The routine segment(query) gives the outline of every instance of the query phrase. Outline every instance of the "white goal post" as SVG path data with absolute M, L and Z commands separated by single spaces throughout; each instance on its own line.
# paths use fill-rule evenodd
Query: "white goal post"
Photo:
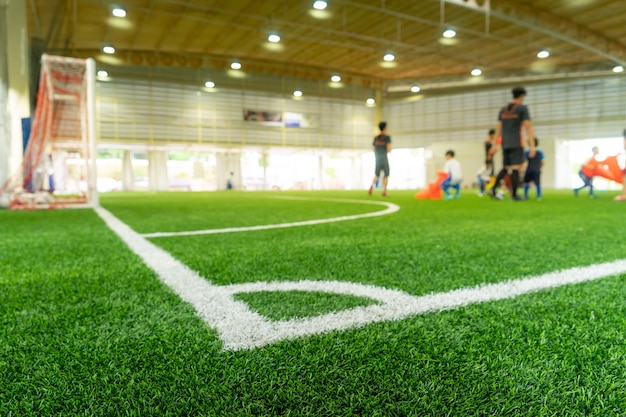
M 44 54 L 41 59 L 41 71 L 35 113 L 31 120 L 31 129 L 21 168 L 10 176 L 5 184 L 0 184 L 0 204 L 12 209 L 30 209 L 87 206 L 99 206 L 99 201 L 96 184 L 97 176 L 96 166 L 97 146 L 95 92 L 95 63 L 93 59 L 82 59 L 54 56 Z

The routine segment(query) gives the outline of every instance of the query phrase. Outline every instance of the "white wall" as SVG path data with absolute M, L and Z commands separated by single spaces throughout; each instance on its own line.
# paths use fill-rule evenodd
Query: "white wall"
M 351 149 L 369 149 L 378 121 L 374 119 L 374 107 L 369 107 L 362 101 L 306 96 L 296 99 L 289 95 L 275 94 L 228 89 L 209 89 L 163 82 L 113 79 L 109 81 L 101 80 L 97 86 L 97 102 L 99 121 L 99 136 L 103 142 L 146 142 L 150 144 L 202 144 L 239 147 L 243 146 Z M 310 127 L 291 127 L 266 125 L 243 121 L 243 110 L 300 113 L 308 118 Z
M 18 172 L 22 162 L 22 118 L 30 117 L 29 78 L 29 47 L 26 29 L 26 2 L 18 1 L 10 1 L 5 5 L 0 5 L 0 67 L 0 120 L 0 187 L 4 184 L 5 180 Z
M 344 149 L 369 151 L 377 122 L 375 108 L 366 106 L 362 101 L 308 96 L 297 100 L 288 95 L 224 89 L 209 90 L 192 86 L 153 81 L 115 80 L 98 84 L 99 129 L 102 141 L 123 143 L 205 145 L 268 152 L 281 148 L 297 148 L 331 154 L 331 150 Z M 462 165 L 467 187 L 475 182 L 475 175 L 485 159 L 483 141 L 489 129 L 495 127 L 498 110 L 511 99 L 510 89 L 499 89 L 443 96 L 422 95 L 420 100 L 385 102 L 381 112 L 388 125 L 394 149 L 425 149 L 422 168 L 409 172 L 403 164 L 418 165 L 420 161 L 392 161 L 392 172 L 401 174 L 403 183 L 409 184 L 425 172 L 425 182 L 431 182 L 443 165 L 445 150 L 453 149 Z M 563 171 L 572 169 L 567 152 L 570 141 L 619 136 L 626 125 L 626 76 L 610 74 L 606 77 L 526 86 L 528 93 L 526 100 L 540 145 L 546 156 L 542 180 L 545 188 L 568 188 L 572 182 Z M 302 113 L 311 117 L 312 126 L 304 128 L 272 127 L 243 121 L 244 109 Z M 360 188 L 369 176 L 369 163 L 358 157 L 351 167 L 335 167 L 343 172 L 350 169 L 358 179 L 345 187 Z M 398 177 L 392 173 L 390 187 L 399 186 Z M 500 166 L 500 155 L 495 158 L 497 170 Z M 219 178 L 219 189 L 226 178 Z
M 626 125 L 626 77 L 622 74 L 611 74 L 606 77 L 557 82 L 540 85 L 525 85 L 528 92 L 525 102 L 529 107 L 535 130 L 536 136 L 540 138 L 566 138 L 570 140 L 620 136 Z M 442 96 L 431 97 L 427 95 L 417 96 L 424 98 L 413 101 L 408 101 L 385 103 L 384 113 L 395 138 L 395 146 L 404 147 L 428 146 L 433 143 L 482 140 L 489 129 L 495 127 L 499 109 L 511 99 L 510 89 L 501 89 Z
M 626 76 L 613 74 L 606 77 L 526 86 L 528 93 L 525 102 L 529 107 L 536 135 L 540 141 L 540 146 L 546 157 L 542 178 L 544 188 L 569 188 L 572 182 L 570 178 L 571 164 L 568 152 L 573 142 L 598 138 L 619 137 L 626 126 Z M 443 166 L 445 150 L 453 149 L 462 165 L 465 179 L 464 185 L 470 185 L 484 158 L 483 142 L 489 129 L 495 127 L 499 109 L 512 98 L 509 89 L 503 89 L 434 97 L 416 96 L 417 100 L 386 103 L 384 111 L 396 147 L 424 147 L 433 154 L 426 164 L 427 177 L 429 182 L 436 178 L 436 172 Z M 501 167 L 501 156 L 495 156 L 496 170 Z

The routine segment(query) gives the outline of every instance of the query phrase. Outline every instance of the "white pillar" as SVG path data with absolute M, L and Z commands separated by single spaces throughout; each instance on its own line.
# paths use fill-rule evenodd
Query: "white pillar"
M 149 175 L 149 189 L 152 191 L 169 191 L 169 179 L 167 165 L 167 158 L 168 156 L 166 151 L 148 151 L 149 169 L 148 168 Z
M 52 156 L 52 161 L 53 165 L 55 188 L 55 192 L 62 193 L 75 193 L 78 191 L 78 187 L 69 192 L 68 190 L 70 186 L 69 181 L 69 172 L 67 168 L 66 161 L 66 153 L 59 150 L 55 150 Z
M 6 47 L 8 34 L 6 25 L 7 17 L 6 15 L 8 6 L 4 5 L 0 0 L 0 188 L 9 177 L 10 173 L 11 158 L 11 126 L 8 102 L 8 55 Z
M 86 125 L 87 131 L 88 165 L 89 196 L 89 201 L 92 206 L 96 207 L 100 207 L 99 196 L 97 189 L 97 139 L 96 118 L 95 75 L 96 77 L 95 60 L 89 57 L 86 61 L 85 81 L 87 85 L 86 99 L 87 103 L 87 121 Z
M 125 191 L 134 191 L 134 181 L 135 183 L 134 173 L 132 165 L 132 152 L 129 150 L 125 150 L 123 155 L 122 172 L 122 189 Z
M 554 165 L 554 180 L 552 186 L 553 188 L 560 189 L 572 188 L 574 185 L 571 180 L 572 176 L 572 163 L 570 160 L 570 151 L 571 141 L 559 139 L 555 139 L 552 146 L 548 147 L 546 141 L 542 140 L 542 148 L 546 153 L 549 161 L 546 165 Z
M 0 186 L 14 174 L 20 172 L 23 154 L 22 119 L 30 117 L 29 82 L 29 50 L 26 21 L 26 2 L 22 0 L 5 0 L 0 2 Z
M 358 156 L 353 156 L 351 159 L 351 164 L 352 168 L 351 172 L 352 176 L 351 183 L 351 189 L 360 189 L 364 188 L 364 184 L 362 182 L 362 167 L 361 158 Z
M 267 190 L 268 188 L 267 174 L 267 170 L 269 163 L 269 156 L 267 152 L 263 152 L 262 154 L 263 172 L 263 190 Z
M 318 184 L 317 189 L 324 189 L 324 177 L 323 160 L 323 156 L 319 154 L 318 159 Z
M 217 183 L 217 190 L 222 190 L 226 189 L 227 182 L 230 178 L 232 180 L 234 189 L 241 189 L 242 184 L 241 181 L 241 154 L 233 152 L 216 153 L 216 173 L 215 175 Z

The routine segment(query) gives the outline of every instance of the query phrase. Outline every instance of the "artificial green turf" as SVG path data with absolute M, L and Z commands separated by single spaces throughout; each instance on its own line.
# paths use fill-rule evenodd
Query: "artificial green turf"
M 375 211 L 375 207 L 366 205 L 356 205 L 348 203 L 320 201 L 305 193 L 294 193 L 275 192 L 271 193 L 255 192 L 220 191 L 204 193 L 164 192 L 151 194 L 143 193 L 116 193 L 103 196 L 103 200 L 108 206 L 115 207 L 115 212 L 127 222 L 134 225 L 136 231 L 142 233 L 213 229 L 229 227 L 243 227 L 326 218 L 365 213 Z M 145 204 L 148 195 L 158 204 Z M 297 195 L 298 199 L 289 198 Z
M 467 307 L 282 342 L 257 349 L 234 352 L 224 351 L 216 331 L 206 326 L 191 308 L 161 283 L 90 210 L 0 213 L 0 415 L 23 416 L 61 415 L 120 416 L 445 416 L 620 416 L 626 409 L 626 294 L 623 275 Z M 416 295 L 546 273 L 558 269 L 622 259 L 626 224 L 623 220 L 624 206 L 604 195 L 598 200 L 576 199 L 566 192 L 546 192 L 543 201 L 516 203 L 488 201 L 465 191 L 459 201 L 416 201 L 410 192 L 394 192 L 389 200 L 402 208 L 390 216 L 295 228 L 226 234 L 150 239 L 215 284 L 311 279 L 349 281 L 400 289 Z M 173 195 L 102 195 L 103 205 L 140 232 L 252 225 L 254 207 L 261 207 L 264 224 L 376 211 L 375 206 L 289 201 L 287 211 L 273 210 L 272 193 L 177 194 Z M 293 317 L 304 300 L 272 294 L 247 299 L 253 306 L 276 318 Z M 309 197 L 369 199 L 362 192 L 283 193 Z M 308 293 L 317 312 L 350 306 L 321 300 Z M 212 211 L 211 198 L 223 198 Z
M 576 199 L 568 193 L 552 193 L 539 202 L 495 202 L 469 195 L 457 201 L 416 201 L 409 192 L 395 192 L 390 200 L 370 199 L 362 192 L 334 194 L 339 197 L 392 202 L 401 205 L 401 211 L 388 216 L 294 228 L 240 233 L 159 238 L 152 240 L 215 283 L 226 284 L 261 281 L 313 279 L 318 280 L 344 280 L 401 289 L 415 295 L 545 273 L 558 269 L 619 259 L 624 254 L 619 242 L 622 207 L 608 198 L 601 200 Z M 132 217 L 128 223 L 137 229 L 145 230 L 144 225 L 150 220 Z M 185 230 L 201 230 L 205 228 L 203 221 L 186 225 Z M 272 199 L 273 193 L 258 193 L 259 200 Z M 304 194 L 328 198 L 328 192 Z M 364 205 L 369 212 L 379 210 L 376 206 Z M 111 211 L 117 213 L 116 204 L 110 204 Z M 235 201 L 239 198 L 237 194 L 232 194 Z
M 272 320 L 284 320 L 296 318 L 311 317 L 335 311 L 339 311 L 360 306 L 366 306 L 379 303 L 375 300 L 369 298 L 352 296 L 341 294 L 332 294 L 318 292 L 302 291 L 265 291 L 263 292 L 256 292 L 235 294 L 235 298 L 245 302 L 252 309 L 262 315 Z

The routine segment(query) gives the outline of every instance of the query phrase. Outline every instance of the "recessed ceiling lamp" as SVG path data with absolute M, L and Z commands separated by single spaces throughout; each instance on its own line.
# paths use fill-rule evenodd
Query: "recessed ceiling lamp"
M 102 49 L 103 52 L 107 54 L 111 54 L 115 53 L 115 48 L 111 45 L 105 45 Z
M 215 83 L 212 81 L 207 81 L 204 83 L 205 87 L 209 88 L 213 88 L 215 87 Z
M 456 35 L 457 34 L 455 30 L 449 28 L 443 31 L 442 35 L 445 38 L 454 38 Z
M 474 76 L 478 76 L 482 74 L 482 70 L 479 68 L 475 68 L 471 70 L 471 75 Z
M 550 52 L 548 50 L 542 49 L 544 50 L 540 50 L 537 54 L 537 57 L 541 59 L 542 59 L 546 58 L 550 56 Z
M 277 33 L 272 33 L 270 34 L 269 34 L 267 39 L 268 39 L 269 42 L 276 43 L 280 42 L 281 38 Z
M 314 1 L 313 8 L 317 10 L 322 10 L 326 9 L 328 5 L 326 1 L 320 0 Z
M 421 91 L 421 87 L 418 85 L 413 85 L 410 90 L 411 92 L 416 93 L 420 91 Z
M 111 14 L 116 17 L 122 17 L 120 18 L 126 17 L 127 13 L 126 14 L 126 10 L 121 7 L 117 6 L 114 6 L 111 10 Z
M 293 93 L 294 96 L 297 97 L 301 97 L 303 94 L 303 92 L 299 90 L 295 90 Z
M 240 62 L 235 61 L 233 62 L 230 64 L 231 69 L 237 70 L 241 69 L 242 66 Z
M 373 98 L 368 98 L 366 101 L 367 104 L 370 105 L 375 104 L 375 99 Z
M 331 78 L 331 81 L 337 83 L 341 81 L 341 76 L 337 75 L 333 75 Z
M 612 71 L 615 73 L 620 73 L 624 72 L 624 67 L 620 65 L 616 65 L 618 66 L 613 67 Z
M 391 53 L 386 53 L 383 58 L 385 62 L 390 62 L 395 60 L 395 55 Z
M 104 70 L 101 70 L 97 71 L 97 76 L 103 78 L 109 77 L 108 76 L 108 72 Z

